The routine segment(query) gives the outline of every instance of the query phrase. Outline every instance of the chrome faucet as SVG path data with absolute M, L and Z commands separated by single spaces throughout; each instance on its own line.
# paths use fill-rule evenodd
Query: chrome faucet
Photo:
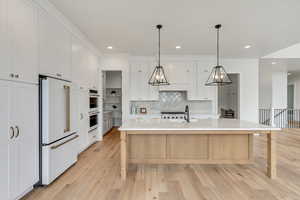
M 184 119 L 188 122 L 186 123 L 190 123 L 190 116 L 189 107 L 190 106 L 186 105 L 185 110 L 185 114 Z

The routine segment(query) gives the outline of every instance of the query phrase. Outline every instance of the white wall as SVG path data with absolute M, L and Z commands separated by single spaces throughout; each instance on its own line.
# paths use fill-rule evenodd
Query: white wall
M 293 84 L 294 86 L 294 109 L 300 109 L 300 75 L 296 75 L 298 76 L 294 76 L 288 79 L 288 84 Z
M 240 119 L 243 120 L 255 122 L 258 122 L 258 111 L 259 81 L 258 73 L 259 71 L 259 63 L 257 59 L 223 59 L 220 64 L 224 66 L 228 73 L 236 73 L 240 74 Z
M 283 109 L 287 108 L 287 72 L 273 72 L 272 77 L 272 107 L 276 109 Z
M 261 62 L 260 61 L 259 68 L 259 108 L 262 109 L 270 109 L 272 106 L 272 69 L 270 72 L 270 66 L 266 65 L 265 65 Z
M 283 109 L 287 108 L 287 82 L 288 72 L 286 63 L 282 62 L 275 64 L 277 65 L 272 65 L 270 59 L 261 59 L 259 66 L 259 108 L 264 109 L 268 109 L 272 108 L 277 109 Z

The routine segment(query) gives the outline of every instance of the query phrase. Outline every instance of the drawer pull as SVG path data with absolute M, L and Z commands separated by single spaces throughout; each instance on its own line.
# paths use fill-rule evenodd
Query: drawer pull
M 78 135 L 74 136 L 73 138 L 69 139 L 62 143 L 51 147 L 51 149 L 56 149 L 61 146 L 67 143 L 68 143 L 73 140 L 79 137 Z
M 15 134 L 14 132 L 14 128 L 12 127 L 10 127 L 10 139 L 13 139 Z
M 15 137 L 16 138 L 19 136 L 20 132 L 19 127 L 18 126 L 14 127 L 17 129 L 17 133 Z

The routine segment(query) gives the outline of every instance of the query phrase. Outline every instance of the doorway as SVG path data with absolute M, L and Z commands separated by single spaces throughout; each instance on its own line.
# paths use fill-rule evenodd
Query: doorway
M 295 85 L 292 84 L 288 85 L 287 95 L 288 109 L 293 109 L 294 107 L 294 86 Z
M 228 74 L 229 78 L 232 80 L 232 84 L 218 87 L 218 109 L 221 118 L 226 118 L 239 119 L 240 115 L 240 101 L 239 97 L 240 83 L 240 75 L 231 73 L 232 74 Z
M 122 71 L 103 71 L 103 126 L 102 124 L 103 130 L 103 135 L 104 135 L 109 132 L 112 128 L 116 127 L 120 127 L 122 124 Z

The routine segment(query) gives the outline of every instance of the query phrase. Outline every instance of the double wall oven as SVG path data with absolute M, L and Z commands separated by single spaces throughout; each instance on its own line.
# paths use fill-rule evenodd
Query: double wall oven
M 90 107 L 89 116 L 89 132 L 91 132 L 97 129 L 98 128 L 99 120 L 98 113 L 99 115 L 99 106 L 98 108 L 99 102 L 99 95 L 97 90 L 90 90 L 89 93 L 89 109 Z
M 90 112 L 97 111 L 98 111 L 98 107 L 99 103 L 98 101 L 99 95 L 97 90 L 90 90 L 89 93 L 89 104 Z

